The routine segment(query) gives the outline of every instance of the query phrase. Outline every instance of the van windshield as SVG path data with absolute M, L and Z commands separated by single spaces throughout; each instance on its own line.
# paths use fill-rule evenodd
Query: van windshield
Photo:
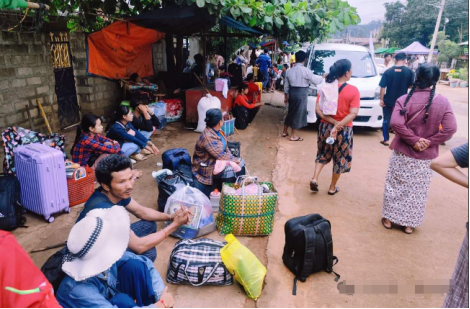
M 315 50 L 310 63 L 310 69 L 317 75 L 322 75 L 327 72 L 328 72 L 330 67 L 338 60 L 343 59 L 347 59 L 351 61 L 353 74 L 352 77 L 360 78 L 373 77 L 377 75 L 373 62 L 372 58 L 368 52 L 357 52 L 338 50 Z

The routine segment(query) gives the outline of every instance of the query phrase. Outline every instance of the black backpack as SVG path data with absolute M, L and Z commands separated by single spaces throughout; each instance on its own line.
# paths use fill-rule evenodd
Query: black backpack
M 232 109 L 232 113 L 235 118 L 235 128 L 242 130 L 246 129 L 248 127 L 248 123 L 247 121 L 249 117 L 249 112 L 247 108 L 243 106 L 235 105 Z
M 297 279 L 304 283 L 310 274 L 321 271 L 332 272 L 336 275 L 335 282 L 341 277 L 333 271 L 333 266 L 338 262 L 338 258 L 333 255 L 333 245 L 330 222 L 317 214 L 293 218 L 287 221 L 285 225 L 285 245 L 283 255 L 283 259 L 284 263 L 296 276 L 294 280 L 293 295 L 296 295 L 296 287 Z
M 8 174 L 0 173 L 0 229 L 2 230 L 11 231 L 19 227 L 25 227 L 24 224 L 26 222 L 26 218 L 24 215 L 24 210 L 21 203 L 21 191 L 20 184 L 18 180 L 15 176 Z

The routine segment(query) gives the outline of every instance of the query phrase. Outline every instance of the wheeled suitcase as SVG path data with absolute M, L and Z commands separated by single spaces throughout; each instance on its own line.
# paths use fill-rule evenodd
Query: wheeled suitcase
M 17 175 L 21 188 L 21 201 L 25 209 L 44 216 L 46 220 L 51 223 L 55 220 L 51 215 L 58 212 L 70 212 L 65 167 L 63 153 L 60 151 L 45 145 L 39 144 L 31 144 L 15 148 L 14 153 L 15 163 Z
M 177 148 L 173 149 L 170 149 L 166 151 L 162 154 L 163 168 L 164 169 L 177 170 L 180 164 L 186 164 L 187 166 L 191 166 L 191 158 L 188 152 L 185 148 Z

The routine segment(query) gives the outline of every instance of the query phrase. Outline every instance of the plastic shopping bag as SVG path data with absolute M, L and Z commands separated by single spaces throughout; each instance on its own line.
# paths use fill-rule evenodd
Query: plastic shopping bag
M 251 251 L 240 243 L 232 234 L 228 234 L 225 239 L 228 243 L 220 251 L 223 262 L 227 269 L 244 288 L 247 295 L 251 299 L 256 300 L 260 297 L 262 290 L 264 278 L 265 278 L 267 271 L 265 267 Z
M 178 228 L 172 235 L 179 238 L 186 239 L 190 239 L 204 235 L 214 231 L 216 227 L 212 212 L 212 206 L 208 197 L 199 190 L 188 185 L 177 189 L 168 199 L 165 208 L 165 213 L 172 214 L 179 210 L 183 206 L 187 207 L 192 212 L 189 223 Z M 168 226 L 171 222 L 164 223 Z

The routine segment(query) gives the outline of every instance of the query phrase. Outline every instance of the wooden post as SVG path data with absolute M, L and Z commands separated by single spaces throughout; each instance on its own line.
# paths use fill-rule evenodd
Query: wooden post
M 30 125 L 32 131 L 35 131 L 34 125 L 30 114 L 29 105 L 27 105 L 29 104 L 25 105 L 27 114 L 28 116 L 28 118 Z
M 44 117 L 45 123 L 46 125 L 50 134 L 51 135 L 52 135 L 52 131 L 46 115 L 44 110 L 39 100 L 40 99 L 36 99 L 36 101 L 41 112 L 43 119 Z

